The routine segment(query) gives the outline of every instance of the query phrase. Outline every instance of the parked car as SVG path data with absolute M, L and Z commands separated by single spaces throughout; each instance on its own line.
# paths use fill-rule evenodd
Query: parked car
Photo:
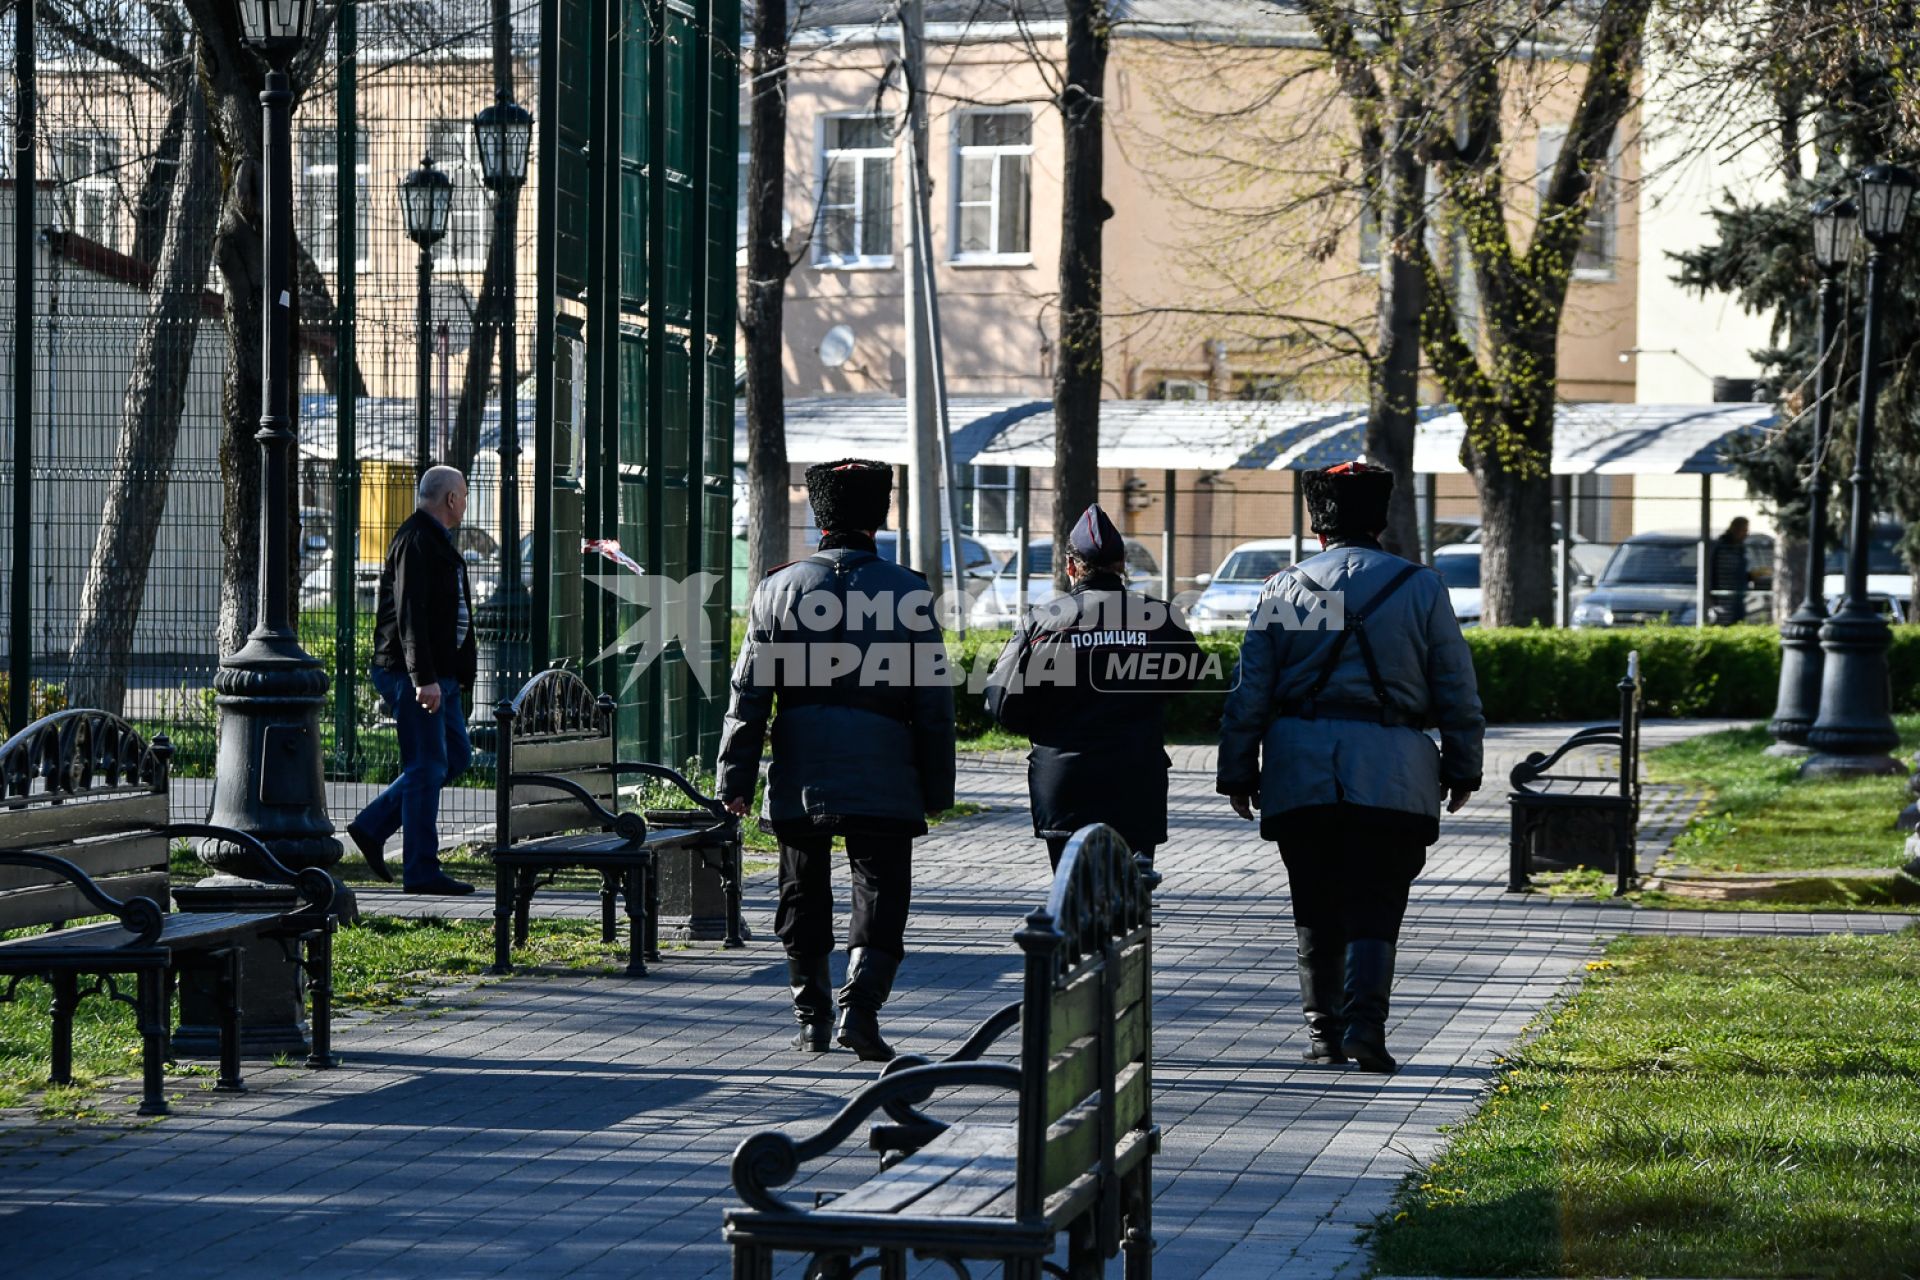
M 1906 528 L 1898 522 L 1882 520 L 1874 522 L 1868 544 L 1867 593 L 1877 610 L 1898 621 L 1912 616 L 1912 576 L 1898 548 Z M 1827 553 L 1823 589 L 1830 611 L 1838 608 L 1845 595 L 1846 547 L 1834 546 Z
M 302 562 L 301 567 L 303 574 L 299 590 L 298 605 L 301 610 L 325 610 L 333 608 L 333 555 L 330 549 Z M 371 614 L 376 609 L 379 580 L 383 565 L 379 560 L 361 560 L 355 564 L 354 608 L 356 612 Z
M 1483 615 L 1481 575 L 1481 557 L 1484 544 L 1477 533 L 1465 541 L 1437 547 L 1432 563 L 1447 588 L 1456 619 L 1465 627 L 1478 625 Z M 1592 586 L 1598 571 L 1604 568 L 1606 551 L 1576 533 L 1573 537 L 1570 551 L 1573 591 L 1583 591 Z M 1559 567 L 1556 550 L 1552 564 L 1557 588 Z M 1556 523 L 1553 530 L 1557 545 L 1559 527 Z
M 961 535 L 960 546 L 965 589 L 970 598 L 977 596 L 994 578 L 999 568 L 998 563 L 985 545 L 973 536 Z M 890 562 L 898 562 L 898 533 L 893 530 L 880 530 L 875 535 L 876 549 L 879 556 Z M 943 538 L 940 552 L 943 574 L 951 563 L 950 539 Z
M 1698 533 L 1676 532 L 1651 532 L 1633 535 L 1615 549 L 1594 588 L 1572 611 L 1571 624 L 1576 627 L 1626 627 L 1666 621 L 1689 626 L 1697 621 Z M 1752 571 L 1745 612 L 1749 621 L 1771 618 L 1771 595 L 1764 584 L 1770 584 L 1774 542 L 1766 535 L 1755 534 L 1746 539 L 1748 561 Z
M 975 599 L 969 616 L 971 625 L 984 628 L 1003 628 L 1015 625 L 1018 593 L 1018 559 L 1017 555 L 1007 560 L 993 579 Z M 1027 596 L 1029 605 L 1043 603 L 1054 595 L 1052 579 L 1052 540 L 1029 542 Z M 1125 537 L 1129 584 L 1134 590 L 1152 591 L 1158 588 L 1160 576 L 1157 562 L 1144 544 L 1133 538 Z
M 1245 629 L 1266 580 L 1292 563 L 1291 539 L 1261 539 L 1236 545 L 1212 574 L 1199 574 L 1194 581 L 1203 588 L 1200 595 L 1186 611 L 1193 632 L 1205 633 Z

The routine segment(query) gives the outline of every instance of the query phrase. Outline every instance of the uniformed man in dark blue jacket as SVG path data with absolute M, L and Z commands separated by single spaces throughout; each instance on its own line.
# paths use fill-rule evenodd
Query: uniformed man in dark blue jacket
M 955 775 L 953 695 L 942 634 L 925 577 L 877 555 L 874 537 L 890 507 L 892 469 L 881 462 L 849 459 L 808 468 L 805 481 L 821 538 L 818 553 L 769 573 L 752 595 L 746 638 L 734 672 L 717 765 L 718 794 L 734 813 L 745 814 L 758 780 L 762 748 L 770 732 L 772 751 L 761 821 L 780 841 L 780 888 L 775 930 L 786 948 L 799 1051 L 825 1052 L 835 1023 L 829 959 L 836 946 L 829 875 L 833 840 L 843 837 L 853 880 L 849 954 L 836 1039 L 869 1061 L 890 1061 L 894 1052 L 879 1032 L 878 1017 L 902 960 L 910 899 L 912 840 L 928 831 L 926 818 L 952 806 Z
M 1164 717 L 1168 696 L 1192 689 L 1202 678 L 1205 659 L 1188 629 L 1167 603 L 1127 589 L 1124 538 L 1096 503 L 1075 522 L 1066 553 L 1070 592 L 1033 607 L 1002 652 L 986 690 L 986 708 L 1000 725 L 1030 737 L 1029 788 L 1035 835 L 1044 840 L 1055 868 L 1072 833 L 1093 822 L 1114 826 L 1135 854 L 1149 857 L 1167 838 L 1168 757 L 1164 748 Z

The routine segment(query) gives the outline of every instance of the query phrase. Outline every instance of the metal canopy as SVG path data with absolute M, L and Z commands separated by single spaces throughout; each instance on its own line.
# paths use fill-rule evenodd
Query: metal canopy
M 1131 470 L 1309 470 L 1352 459 L 1362 453 L 1367 406 L 1340 402 L 1108 400 L 1101 404 L 1100 465 Z M 1726 474 L 1732 458 L 1776 424 L 1776 409 L 1767 404 L 1632 404 L 1588 403 L 1559 406 L 1551 471 L 1556 474 Z M 897 397 L 856 395 L 790 400 L 787 405 L 788 453 L 794 463 L 808 463 L 858 455 L 893 463 L 907 463 L 905 402 Z M 961 396 L 952 401 L 955 464 L 1050 467 L 1053 460 L 1054 421 L 1050 401 Z M 1417 473 L 1464 474 L 1460 451 L 1466 424 L 1449 405 L 1422 409 L 1413 466 Z M 736 412 L 736 457 L 745 456 L 743 407 Z

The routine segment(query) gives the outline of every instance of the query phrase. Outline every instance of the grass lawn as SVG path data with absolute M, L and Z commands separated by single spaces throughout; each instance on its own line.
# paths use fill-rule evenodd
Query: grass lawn
M 1376 1269 L 1387 1275 L 1898 1278 L 1920 1273 L 1920 1021 L 1912 1017 L 1912 995 L 1920 981 L 1920 937 L 1910 932 L 1890 937 L 1714 940 L 1652 938 L 1622 939 L 1589 968 L 1584 987 L 1499 1068 L 1493 1091 L 1476 1115 L 1455 1129 L 1446 1153 L 1412 1179 L 1374 1234 Z
M 1894 829 L 1894 820 L 1909 800 L 1906 777 L 1799 781 L 1799 760 L 1769 758 L 1762 753 L 1772 740 L 1763 726 L 1701 736 L 1647 753 L 1648 780 L 1704 786 L 1709 794 L 1707 809 L 1674 843 L 1669 860 L 1705 870 L 1754 872 L 1835 868 L 1894 869 L 1905 863 L 1904 836 Z M 1908 759 L 1920 743 L 1920 716 L 1897 717 L 1902 743 L 1896 755 Z
M 130 1008 L 97 996 L 81 1002 L 75 1021 L 75 1086 L 70 1089 L 46 1089 L 50 1049 L 49 988 L 43 981 L 22 982 L 13 1003 L 0 1004 L 0 1108 L 33 1101 L 45 1116 L 85 1116 L 90 1095 L 101 1080 L 138 1075 L 141 1053 Z M 480 974 L 491 962 L 491 920 L 453 921 L 372 918 L 336 934 L 335 961 L 336 1003 L 342 1008 L 388 1007 L 423 993 L 442 981 Z M 527 948 L 516 953 L 516 964 L 624 972 L 624 940 L 609 947 L 600 943 L 597 922 L 533 920 Z M 183 1077 L 205 1077 L 194 1084 L 212 1085 L 211 1068 L 195 1066 L 176 1073 Z

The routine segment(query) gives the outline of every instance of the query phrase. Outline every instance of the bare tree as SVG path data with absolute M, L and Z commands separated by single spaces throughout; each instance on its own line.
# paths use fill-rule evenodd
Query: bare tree
M 1104 223 L 1113 213 L 1103 194 L 1106 69 L 1113 18 L 1107 0 L 1067 0 L 1065 79 L 1057 96 L 1065 133 L 1059 296 L 1059 355 L 1054 374 L 1054 533 L 1056 546 L 1066 547 L 1077 515 L 1098 498 L 1099 417 L 1104 365 L 1102 322 L 1102 256 Z M 1053 569 L 1057 588 L 1066 590 L 1065 557 L 1055 556 Z

